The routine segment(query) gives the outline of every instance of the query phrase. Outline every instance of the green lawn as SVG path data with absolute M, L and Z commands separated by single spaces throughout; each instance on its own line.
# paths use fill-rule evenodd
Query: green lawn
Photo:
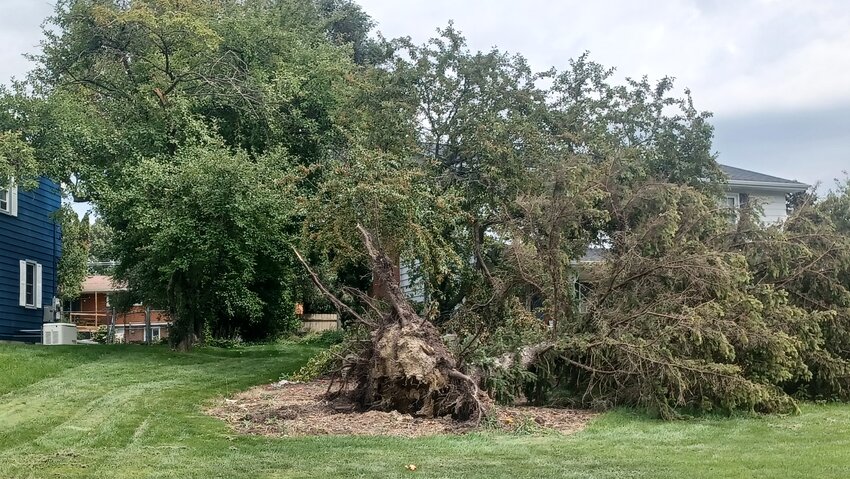
M 417 439 L 326 437 L 289 439 L 235 437 L 221 422 L 200 412 L 203 405 L 215 397 L 277 378 L 282 372 L 293 370 L 317 349 L 301 345 L 260 346 L 231 350 L 202 349 L 190 354 L 173 353 L 162 347 L 85 346 L 55 347 L 0 345 L 0 478 L 51 477 L 120 478 L 131 477 L 266 478 L 289 477 L 484 477 L 668 477 L 672 478 L 747 477 L 850 477 L 850 406 L 805 406 L 803 416 L 787 418 L 707 419 L 687 422 L 665 423 L 625 412 L 610 413 L 595 421 L 587 430 L 572 436 L 516 436 L 492 433 Z M 403 469 L 409 462 L 419 466 L 415 473 Z

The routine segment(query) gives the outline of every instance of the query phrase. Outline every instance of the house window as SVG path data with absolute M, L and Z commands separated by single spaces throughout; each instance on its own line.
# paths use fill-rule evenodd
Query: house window
M 17 216 L 17 187 L 13 185 L 7 188 L 0 188 L 0 214 L 4 214 L 13 216 Z
M 150 330 L 150 334 L 151 338 L 150 339 L 152 343 L 158 343 L 161 338 L 161 331 L 159 327 L 152 327 Z M 146 342 L 147 340 L 147 328 L 143 328 L 143 337 Z
M 728 215 L 730 223 L 736 223 L 738 219 L 738 212 L 740 205 L 740 196 L 736 193 L 731 194 L 727 194 L 724 198 L 722 205 L 724 212 Z
M 42 265 L 35 262 L 22 260 L 20 263 L 20 280 L 19 305 L 28 308 L 42 308 Z
M 575 281 L 574 286 L 574 292 L 576 311 L 580 314 L 584 314 L 588 312 L 588 308 L 587 297 L 591 292 L 591 284 L 579 281 Z

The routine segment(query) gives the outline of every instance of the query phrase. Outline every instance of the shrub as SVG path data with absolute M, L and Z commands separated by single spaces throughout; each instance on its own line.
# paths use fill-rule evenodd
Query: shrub
M 342 365 L 343 358 L 346 348 L 346 343 L 337 343 L 311 357 L 306 364 L 293 374 L 283 376 L 282 379 L 299 382 L 308 382 L 325 376 L 331 373 Z
M 107 339 L 108 333 L 108 327 L 103 325 L 98 327 L 96 331 L 92 333 L 91 339 L 99 343 L 105 343 Z
M 346 332 L 340 328 L 336 330 L 327 330 L 316 333 L 308 333 L 297 341 L 302 344 L 331 346 L 343 342 L 346 337 Z
M 227 349 L 231 349 L 239 346 L 243 344 L 242 339 L 238 337 L 228 338 L 221 338 L 211 337 L 206 339 L 206 345 L 212 347 L 222 348 Z

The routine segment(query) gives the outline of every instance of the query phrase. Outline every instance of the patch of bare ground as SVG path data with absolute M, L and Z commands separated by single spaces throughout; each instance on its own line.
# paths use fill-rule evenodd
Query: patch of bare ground
M 269 436 L 354 435 L 416 437 L 440 434 L 461 434 L 486 427 L 497 428 L 510 432 L 519 431 L 553 431 L 568 434 L 582 430 L 595 415 L 589 411 L 553 408 L 522 406 L 497 406 L 493 419 L 481 426 L 474 426 L 468 423 L 459 423 L 449 418 L 420 418 L 393 412 L 370 411 L 364 412 L 351 412 L 353 407 L 338 400 L 331 402 L 324 397 L 328 387 L 328 380 L 319 380 L 308 383 L 297 383 L 283 382 L 256 387 L 219 401 L 207 410 L 208 413 L 223 420 L 239 433 Z

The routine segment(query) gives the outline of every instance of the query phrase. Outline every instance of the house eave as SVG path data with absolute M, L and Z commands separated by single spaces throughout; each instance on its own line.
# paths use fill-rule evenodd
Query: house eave
M 810 185 L 799 183 L 788 183 L 766 182 L 755 181 L 735 180 L 731 180 L 727 183 L 730 188 L 734 188 L 736 187 L 759 191 L 779 191 L 789 193 L 801 192 L 807 190 Z

